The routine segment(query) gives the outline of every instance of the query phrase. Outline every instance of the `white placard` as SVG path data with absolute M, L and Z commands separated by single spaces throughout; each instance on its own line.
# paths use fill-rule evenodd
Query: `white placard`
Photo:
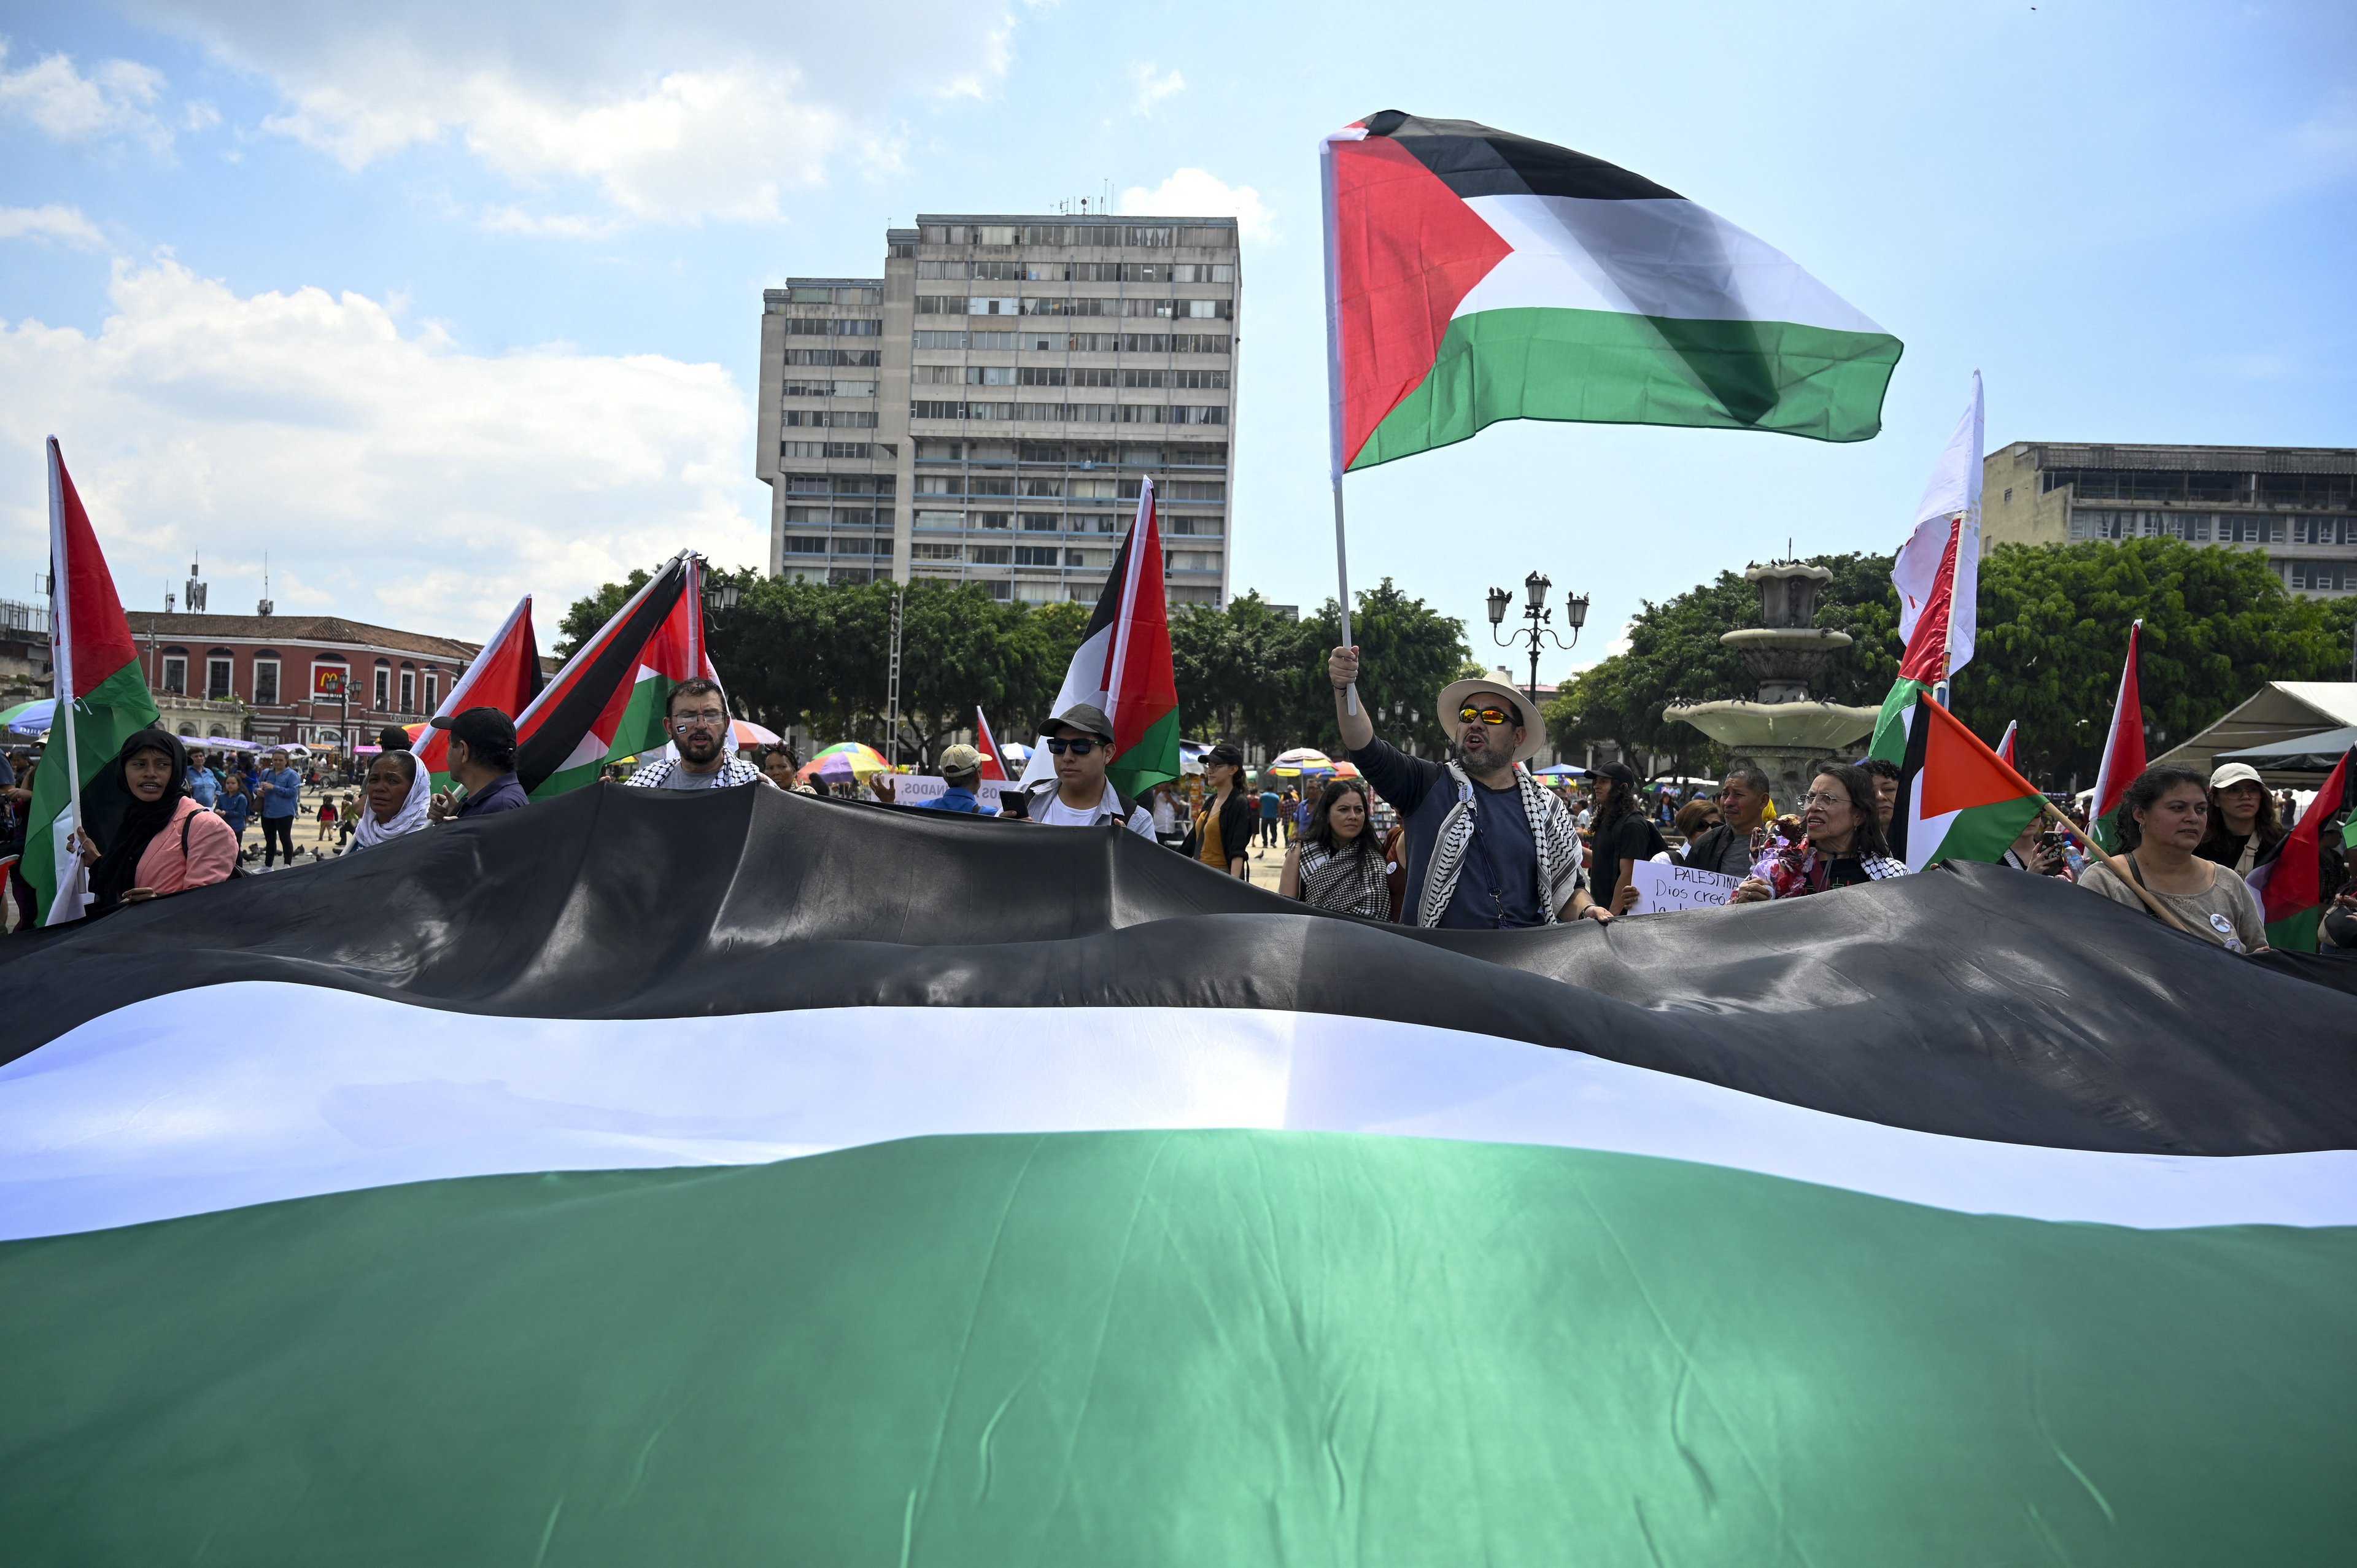
M 1734 875 L 1649 860 L 1637 862 L 1631 867 L 1631 885 L 1639 895 L 1631 914 L 1661 913 L 1724 906 L 1741 879 Z
M 914 806 L 941 798 L 946 792 L 946 779 L 938 776 L 912 775 L 895 775 L 889 779 L 897 805 Z M 979 782 L 976 792 L 981 804 L 988 811 L 996 811 L 999 804 L 999 794 L 1002 789 L 1015 787 L 1011 781 L 986 779 Z

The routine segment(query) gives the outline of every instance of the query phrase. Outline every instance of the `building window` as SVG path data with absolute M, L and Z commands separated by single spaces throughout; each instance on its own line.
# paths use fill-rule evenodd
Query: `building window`
M 920 542 L 912 544 L 912 558 L 920 561 L 958 561 L 962 554 L 962 546 L 952 543 Z
M 187 695 L 188 659 L 185 654 L 177 655 L 167 654 L 161 659 L 161 691 L 167 694 Z
M 401 671 L 400 681 L 401 704 L 400 711 L 405 714 L 416 713 L 416 671 L 412 668 L 404 667 Z
M 425 678 L 425 711 L 431 712 L 438 708 L 439 671 L 428 671 Z
M 214 701 L 229 700 L 232 693 L 231 684 L 233 665 L 231 658 L 215 656 L 208 659 L 207 699 Z
M 391 680 L 392 672 L 389 665 L 381 663 L 376 669 L 374 679 L 374 706 L 381 710 L 390 709 L 391 704 Z
M 969 563 L 979 564 L 1007 564 L 1011 559 L 1011 549 L 1006 546 L 974 545 L 966 547 Z
M 1052 547 L 1014 547 L 1015 565 L 1054 567 L 1060 564 L 1061 551 Z
M 827 547 L 825 539 L 820 537 L 792 536 L 789 535 L 782 540 L 781 549 L 783 553 L 792 555 L 825 555 Z
M 280 701 L 280 662 L 274 658 L 257 658 L 253 663 L 253 701 L 256 706 L 265 707 L 277 705 Z

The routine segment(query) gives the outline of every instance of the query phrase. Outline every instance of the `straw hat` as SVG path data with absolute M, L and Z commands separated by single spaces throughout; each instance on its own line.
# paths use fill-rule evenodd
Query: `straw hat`
M 1512 760 L 1522 763 L 1540 752 L 1546 746 L 1546 730 L 1537 705 L 1523 693 L 1491 675 L 1455 682 L 1444 688 L 1438 695 L 1436 715 L 1444 730 L 1453 736 L 1458 725 L 1457 712 L 1474 693 L 1495 693 L 1508 699 L 1518 714 L 1525 733 L 1523 743 L 1515 750 Z

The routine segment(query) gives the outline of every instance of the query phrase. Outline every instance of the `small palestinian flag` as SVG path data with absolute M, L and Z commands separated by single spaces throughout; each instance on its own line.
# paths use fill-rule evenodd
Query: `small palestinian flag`
M 436 711 L 436 716 L 454 715 L 478 706 L 492 706 L 512 719 L 524 713 L 545 685 L 532 620 L 532 596 L 526 594 L 490 642 L 482 648 Z M 448 777 L 448 732 L 430 726 L 421 733 L 413 747 L 420 763 L 428 768 L 437 789 L 447 787 Z
M 2330 892 L 2325 875 L 2325 855 L 2341 854 L 2338 841 L 2330 853 L 2323 849 L 2323 834 L 2336 817 L 2344 818 L 2357 804 L 2357 750 L 2352 750 L 2340 760 L 2291 832 L 2266 853 L 2246 879 L 2260 901 L 2270 948 L 2312 953 L 2319 950 L 2319 929 Z M 2334 877 L 2334 891 L 2342 879 Z
M 81 919 L 88 899 L 86 867 L 66 842 L 79 822 L 87 822 L 92 841 L 103 847 L 128 800 L 82 800 L 131 735 L 159 719 L 109 568 L 53 436 L 47 441 L 51 562 L 51 661 L 59 712 L 33 785 L 20 871 L 33 890 L 38 922 L 51 925 Z
M 2043 811 L 2041 793 L 1927 692 L 1918 694 L 1901 765 L 1900 796 L 1889 828 L 1892 854 L 1918 870 L 1935 862 L 1959 860 L 1999 862 L 2027 825 Z
M 1108 778 L 1116 789 L 1132 799 L 1180 775 L 1179 723 L 1164 584 L 1165 560 L 1159 541 L 1154 481 L 1145 479 L 1135 518 L 1115 555 L 1113 569 L 1055 700 L 1050 714 L 1084 703 L 1097 707 L 1112 721 L 1115 733 Z M 1054 777 L 1053 759 L 1042 735 L 1021 779 L 1026 786 Z
M 2118 813 L 2126 789 L 2147 769 L 2147 760 L 2140 693 L 2141 619 L 2131 625 L 2127 652 L 2091 806 L 2089 836 L 2108 853 L 2117 854 L 2120 848 Z
M 1428 932 L 1318 912 L 1122 833 L 1057 833 L 744 789 L 597 790 L 408 836 L 359 856 L 167 898 L 0 952 L 0 1564 L 405 1568 L 1405 1568 L 2323 1565 L 2349 1560 L 2357 1284 L 2357 995 L 2182 939 L 2143 913 L 2003 868 L 1963 864 L 1838 895 L 1595 928 Z
M 665 565 L 577 650 L 517 720 L 519 780 L 534 800 L 545 799 L 595 781 L 605 766 L 668 744 L 663 717 L 672 686 L 694 677 L 714 678 L 705 647 L 698 557 L 684 553 Z
M 2000 759 L 2018 771 L 2020 766 L 2018 750 L 2018 720 L 2008 721 L 2007 728 L 1994 749 Z
M 1323 146 L 1335 469 L 1361 468 L 1467 439 L 1495 421 L 1521 418 L 1753 429 L 1846 442 L 1873 437 L 1900 342 L 1771 246 L 1662 185 L 1585 155 L 1466 121 L 1427 119 L 1387 110 L 1326 138 Z
M 1869 757 L 1899 763 L 1908 750 L 1909 727 L 1917 708 L 1917 697 L 1946 678 L 1948 646 L 1963 530 L 1961 519 L 1950 523 L 1945 549 L 1913 624 L 1896 679 L 1882 705 L 1868 752 Z
M 1004 759 L 984 711 L 977 705 L 976 714 L 976 736 L 982 758 L 981 779 L 1006 781 L 1009 778 L 1005 769 Z

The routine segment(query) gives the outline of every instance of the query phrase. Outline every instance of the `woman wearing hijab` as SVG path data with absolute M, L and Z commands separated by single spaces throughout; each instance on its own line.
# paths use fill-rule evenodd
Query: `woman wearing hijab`
M 358 824 L 347 854 L 417 832 L 426 826 L 432 796 L 430 773 L 420 766 L 414 753 L 404 750 L 384 750 L 372 761 L 366 775 L 363 801 L 360 808 Z
M 111 783 L 127 803 L 118 822 L 98 842 L 87 820 L 77 847 L 91 872 L 91 916 L 107 914 L 124 906 L 228 880 L 238 856 L 235 837 L 221 816 L 203 809 L 187 790 L 188 762 L 178 737 L 152 727 L 131 736 L 110 766 Z

